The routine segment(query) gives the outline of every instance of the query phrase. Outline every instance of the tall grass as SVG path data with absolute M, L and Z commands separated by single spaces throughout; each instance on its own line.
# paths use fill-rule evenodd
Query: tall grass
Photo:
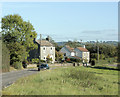
M 60 68 L 53 70 L 41 71 L 38 73 L 37 74 L 26 77 L 19 80 L 14 84 L 11 86 L 5 89 L 3 89 L 3 94 L 5 95 L 9 94 L 10 95 L 117 95 L 118 91 L 118 71 L 108 70 L 101 70 L 92 68 L 80 67 L 70 67 L 68 68 Z

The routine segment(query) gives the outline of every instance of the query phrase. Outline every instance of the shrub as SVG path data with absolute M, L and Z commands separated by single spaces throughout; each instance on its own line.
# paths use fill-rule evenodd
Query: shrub
M 10 53 L 8 49 L 4 43 L 5 42 L 2 42 L 0 39 L 0 43 L 1 41 L 2 43 L 1 42 L 2 47 L 2 59 L 1 57 L 2 61 L 2 72 L 8 72 L 10 68 Z
M 96 63 L 96 59 L 91 59 L 91 64 L 93 67 Z
M 100 54 L 100 59 L 105 59 L 105 55 L 104 54 Z
M 22 67 L 22 62 L 14 62 L 13 65 L 14 68 L 17 69 L 21 69 Z
M 39 59 L 37 58 L 33 59 L 32 58 L 32 63 L 38 64 L 39 63 Z
M 40 60 L 40 62 L 45 62 L 45 60 Z
M 27 68 L 28 61 L 26 60 L 25 59 L 22 63 L 23 68 Z

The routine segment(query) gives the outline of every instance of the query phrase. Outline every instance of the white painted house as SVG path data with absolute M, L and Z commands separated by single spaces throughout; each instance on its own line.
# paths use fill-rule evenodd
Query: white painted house
M 55 61 L 55 48 L 52 43 L 51 43 L 47 40 L 43 40 L 39 41 L 41 40 L 36 40 L 36 42 L 40 45 L 38 47 L 40 59 L 43 60 L 45 60 L 46 61 L 48 56 L 52 59 L 52 63 L 56 62 Z
M 78 47 L 74 49 L 76 53 L 76 56 L 81 58 L 83 61 L 84 63 L 84 60 L 88 59 L 87 60 L 88 63 L 90 59 L 90 53 L 86 48 L 82 47 Z
M 69 46 L 65 46 L 59 51 L 61 52 L 65 55 L 63 56 L 66 57 L 79 58 L 83 60 L 83 63 L 86 58 L 88 63 L 90 59 L 90 52 L 84 47 L 86 46 L 83 47 L 71 48 Z
M 67 57 L 75 56 L 74 48 L 70 48 L 70 47 L 66 45 L 67 46 L 64 46 L 60 51 L 60 52 L 65 54 L 63 55 Z

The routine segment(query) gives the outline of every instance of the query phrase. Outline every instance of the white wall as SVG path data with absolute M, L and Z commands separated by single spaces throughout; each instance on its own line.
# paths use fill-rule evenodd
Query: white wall
M 44 46 L 40 47 L 41 51 L 40 49 L 41 52 L 40 54 L 41 56 L 41 60 L 45 60 L 46 61 L 46 57 L 49 55 L 52 59 L 53 60 L 52 63 L 56 62 L 55 61 L 55 47 L 49 46 Z M 44 48 L 45 48 L 45 49 L 44 50 Z M 45 59 L 44 58 L 45 56 Z
M 89 63 L 90 58 L 90 56 L 89 52 L 83 52 L 83 56 L 82 57 L 83 59 L 87 59 Z
M 76 48 L 75 47 L 76 56 L 81 57 L 79 58 L 86 59 L 86 57 L 89 63 L 90 57 L 90 52 L 83 52 Z
M 75 52 L 71 52 L 71 56 L 75 56 Z

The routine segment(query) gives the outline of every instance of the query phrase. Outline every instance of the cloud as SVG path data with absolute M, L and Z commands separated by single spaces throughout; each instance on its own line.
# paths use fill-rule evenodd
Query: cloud
M 85 33 L 90 34 L 108 34 L 106 33 L 110 34 L 108 33 L 113 33 L 113 34 L 117 32 L 117 30 L 113 29 L 104 29 L 102 30 L 92 30 L 82 31 L 82 33 L 83 33 L 87 34 Z
M 82 31 L 82 33 L 86 33 L 93 34 L 100 34 L 102 32 L 100 31 Z

